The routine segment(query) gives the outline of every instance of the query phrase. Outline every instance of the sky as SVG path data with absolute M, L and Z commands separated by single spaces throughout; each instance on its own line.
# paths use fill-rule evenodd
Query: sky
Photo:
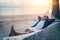
M 19 15 L 32 14 L 40 14 L 44 15 L 51 12 L 52 9 L 51 4 L 51 0 L 0 0 L 0 15 Z

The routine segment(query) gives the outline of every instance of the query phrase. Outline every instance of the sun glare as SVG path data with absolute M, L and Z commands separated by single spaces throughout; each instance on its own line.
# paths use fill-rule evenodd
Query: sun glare
M 39 5 L 46 5 L 50 3 L 52 1 L 50 0 L 34 0 L 34 4 Z

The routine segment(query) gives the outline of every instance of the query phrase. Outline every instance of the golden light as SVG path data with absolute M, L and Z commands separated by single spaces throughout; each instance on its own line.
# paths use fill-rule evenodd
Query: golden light
M 47 5 L 52 1 L 50 0 L 34 0 L 34 4 L 37 5 L 42 5 L 40 6 L 44 5 Z

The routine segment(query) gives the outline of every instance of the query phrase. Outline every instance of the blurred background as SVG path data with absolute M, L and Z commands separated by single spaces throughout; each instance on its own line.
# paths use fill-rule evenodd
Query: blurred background
M 38 18 L 37 18 L 38 16 L 44 16 L 44 15 L 48 15 L 50 19 L 51 18 L 51 11 L 52 11 L 52 0 L 0 0 L 0 30 L 2 30 L 2 31 L 0 31 L 1 32 L 6 29 L 6 30 L 9 29 L 13 25 L 15 30 L 18 32 L 21 32 L 24 31 L 26 29 L 26 27 L 30 27 L 33 26 L 37 21 Z M 59 7 L 60 7 L 60 0 L 59 0 Z M 60 9 L 60 8 L 59 9 Z M 2 29 L 1 29 L 2 28 Z

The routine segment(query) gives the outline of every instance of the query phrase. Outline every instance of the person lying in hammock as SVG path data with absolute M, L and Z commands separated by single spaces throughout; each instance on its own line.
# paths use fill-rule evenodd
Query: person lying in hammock
M 44 16 L 42 20 L 41 18 L 41 21 L 38 22 L 35 26 L 36 27 L 30 27 L 26 29 L 23 33 L 17 33 L 14 29 L 12 24 L 10 35 L 9 33 L 9 36 L 13 36 L 26 34 L 33 32 L 36 30 L 40 30 L 45 28 L 49 25 L 55 20 L 53 19 L 49 20 L 48 16 Z M 52 20 L 52 21 L 51 22 L 51 20 Z

